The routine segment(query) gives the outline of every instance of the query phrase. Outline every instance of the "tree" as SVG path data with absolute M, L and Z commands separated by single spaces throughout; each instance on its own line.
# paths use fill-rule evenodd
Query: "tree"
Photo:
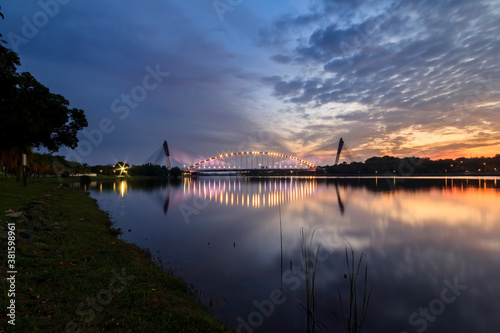
M 2 38 L 0 33 L 0 126 L 2 126 L 2 130 L 0 133 L 0 167 L 5 167 L 11 169 L 18 165 L 19 155 L 13 151 L 6 150 L 6 147 L 2 147 L 3 127 L 5 126 L 1 118 L 5 114 L 7 114 L 12 106 L 14 97 L 16 94 L 17 77 L 16 70 L 20 63 L 19 59 L 16 53 L 2 45 L 6 43 Z M 0 11 L 0 18 L 4 18 L 3 14 Z
M 170 177 L 171 176 L 175 178 L 177 178 L 182 175 L 183 171 L 178 167 L 174 167 L 169 170 Z
M 0 33 L 0 105 L 2 113 L 5 113 L 7 107 L 12 105 L 16 93 L 17 77 L 16 72 L 17 68 L 20 64 L 19 58 L 15 52 L 3 46 L 5 41 L 1 39 L 2 35 Z M 0 12 L 0 14 L 3 19 L 3 14 L 2 16 Z
M 77 132 L 88 125 L 83 109 L 69 108 L 69 102 L 61 95 L 52 93 L 49 89 L 40 83 L 29 73 L 17 73 L 17 68 L 20 64 L 17 54 L 3 45 L 6 41 L 0 40 L 0 158 L 7 156 L 4 152 L 11 151 L 21 157 L 17 160 L 20 169 L 22 161 L 21 156 L 34 148 L 46 147 L 51 153 L 57 151 L 60 147 L 65 146 L 72 148 L 76 148 L 78 144 Z
M 18 75 L 16 97 L 0 115 L 0 147 L 5 149 L 34 147 L 38 148 L 43 146 L 52 152 L 57 151 L 61 146 L 76 147 L 78 142 L 77 132 L 88 125 L 83 111 L 75 108 L 69 109 L 69 103 L 63 96 L 51 93 L 49 89 L 41 84 L 29 72 Z

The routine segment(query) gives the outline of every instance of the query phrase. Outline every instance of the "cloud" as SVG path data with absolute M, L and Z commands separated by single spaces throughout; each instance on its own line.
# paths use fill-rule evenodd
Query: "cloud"
M 251 66 L 240 66 L 248 63 L 246 54 L 229 42 L 229 28 L 216 30 L 212 22 L 220 23 L 211 5 L 189 5 L 166 2 L 137 4 L 116 1 L 69 2 L 29 43 L 20 46 L 22 70 L 29 71 L 54 91 L 67 97 L 74 106 L 85 110 L 89 121 L 89 131 L 98 128 L 101 118 L 111 118 L 116 128 L 113 132 L 105 135 L 101 144 L 93 146 L 92 153 L 84 157 L 88 163 L 113 163 L 111 157 L 122 159 L 128 155 L 131 163 L 142 163 L 166 138 L 170 143 L 195 152 L 209 155 L 238 145 L 263 129 L 258 112 L 254 112 L 257 87 L 262 85 L 260 77 L 255 75 Z M 148 92 L 147 96 L 122 119 L 110 109 L 112 102 L 124 95 L 130 95 L 133 88 L 142 84 L 148 66 L 170 73 L 157 88 Z M 35 3 L 23 7 L 13 4 L 4 7 L 8 19 L 2 29 L 19 33 L 22 27 L 21 16 L 31 17 L 40 8 Z M 248 22 L 238 28 L 239 34 L 245 33 Z M 88 139 L 82 134 L 81 140 Z M 60 155 L 67 151 L 62 149 Z
M 500 74 L 498 70 L 500 7 L 496 2 L 478 1 L 424 1 L 374 0 L 370 1 L 324 0 L 294 3 L 286 7 L 268 1 L 244 2 L 221 21 L 210 3 L 158 2 L 136 4 L 114 1 L 69 2 L 26 44 L 20 47 L 22 70 L 31 71 L 42 83 L 71 100 L 72 106 L 84 109 L 89 119 L 89 130 L 97 127 L 103 117 L 111 118 L 116 127 L 88 157 L 88 163 L 106 163 L 110 156 L 131 156 L 133 163 L 140 163 L 166 139 L 172 144 L 201 155 L 212 155 L 251 141 L 263 132 L 273 132 L 273 139 L 265 142 L 273 149 L 284 152 L 329 156 L 324 147 L 335 147 L 341 135 L 363 155 L 397 153 L 429 145 L 423 138 L 431 136 L 435 143 L 452 145 L 458 140 L 480 140 L 474 136 L 481 132 L 493 138 L 499 138 Z M 109 108 L 113 101 L 143 82 L 146 66 L 157 66 L 170 73 L 168 77 L 122 120 Z M 41 8 L 34 2 L 29 4 L 9 3 L 1 8 L 6 17 L 0 24 L 4 37 L 10 31 L 20 33 L 23 16 L 30 17 Z M 449 131 L 462 132 L 462 138 L 448 143 L 450 135 L 440 134 Z
M 272 56 L 271 59 L 279 63 L 286 64 L 292 63 L 290 62 L 292 61 L 291 57 L 284 55 L 277 54 Z
M 322 109 L 332 104 L 342 104 L 346 107 L 355 103 L 365 106 L 368 110 L 343 112 L 338 107 L 334 113 L 334 121 L 329 122 L 332 128 L 345 127 L 350 134 L 369 125 L 384 129 L 378 138 L 388 140 L 394 134 L 419 126 L 417 131 L 435 132 L 452 123 L 456 131 L 479 127 L 485 120 L 496 117 L 500 99 L 500 90 L 495 89 L 500 81 L 500 74 L 497 63 L 500 46 L 498 42 L 500 8 L 498 4 L 485 1 L 418 2 L 398 1 L 386 2 L 378 6 L 358 2 L 351 4 L 341 1 L 325 1 L 324 5 L 314 9 L 315 13 L 310 15 L 311 20 L 300 21 L 303 15 L 281 17 L 274 27 L 281 34 L 298 29 L 301 35 L 294 48 L 282 48 L 283 52 L 273 56 L 273 60 L 288 59 L 287 65 L 293 64 L 301 75 L 292 79 L 282 80 L 274 84 L 274 94 L 285 103 L 301 105 L 308 108 L 312 119 Z M 481 110 L 480 105 L 489 103 L 496 106 L 487 110 Z M 499 128 L 494 128 L 489 135 L 499 137 Z M 363 143 L 374 139 L 373 135 L 366 133 Z M 399 147 L 402 142 L 392 137 L 393 143 Z M 347 19 L 339 19 L 340 13 L 350 15 Z M 471 115 L 461 122 L 464 115 Z

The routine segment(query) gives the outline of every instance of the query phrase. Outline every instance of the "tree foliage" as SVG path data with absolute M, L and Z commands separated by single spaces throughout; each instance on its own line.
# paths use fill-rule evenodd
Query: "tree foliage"
M 169 175 L 173 177 L 173 178 L 177 178 L 181 176 L 183 172 L 179 167 L 174 167 L 169 170 Z
M 63 146 L 74 148 L 78 145 L 77 132 L 89 125 L 88 124 L 83 110 L 69 107 L 69 101 L 59 94 L 54 94 L 46 87 L 37 81 L 31 74 L 26 72 L 18 73 L 17 69 L 20 64 L 19 57 L 15 52 L 4 46 L 5 42 L 0 34 L 0 161 L 6 166 L 13 163 L 6 159 L 15 155 L 20 156 L 24 153 L 31 152 L 33 148 L 44 147 L 53 153 Z M 22 159 L 18 157 L 15 161 L 19 164 Z M 0 18 L 4 17 L 0 11 Z
M 25 150 L 29 147 L 44 147 L 53 152 L 58 150 L 62 146 L 67 146 L 74 149 L 78 145 L 77 133 L 88 125 L 83 109 L 69 108 L 69 103 L 62 95 L 51 93 L 49 89 L 40 83 L 29 73 L 12 73 L 12 68 L 18 64 L 17 60 L 12 51 L 0 46 L 2 81 L 0 124 L 0 149 L 20 149 Z
M 142 165 L 132 167 L 128 170 L 128 174 L 131 176 L 136 176 L 141 175 L 153 177 L 167 177 L 169 173 L 168 169 L 164 166 L 156 165 L 150 163 Z
M 29 170 L 31 174 L 36 176 L 47 175 L 53 176 L 58 175 L 69 174 L 73 173 L 73 169 L 68 163 L 63 156 L 55 156 L 50 154 L 46 154 L 34 153 L 30 161 L 30 168 Z
M 431 160 L 430 158 L 409 157 L 401 158 L 389 156 L 377 157 L 368 158 L 364 163 L 354 162 L 348 164 L 345 162 L 339 165 L 327 166 L 324 169 L 327 174 L 337 175 L 341 174 L 396 175 L 404 176 L 433 174 L 437 175 L 452 174 L 468 174 L 483 173 L 487 172 L 492 173 L 496 173 L 500 171 L 500 154 L 490 158 L 485 157 L 448 159 Z

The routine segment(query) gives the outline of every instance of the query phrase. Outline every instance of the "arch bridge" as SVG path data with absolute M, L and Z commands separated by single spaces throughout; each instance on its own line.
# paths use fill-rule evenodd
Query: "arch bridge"
M 316 165 L 307 161 L 294 156 L 275 152 L 261 151 L 244 151 L 242 152 L 234 152 L 217 155 L 198 162 L 188 167 L 187 170 L 191 172 L 208 172 L 235 171 L 268 170 L 268 171 L 285 170 L 291 171 L 295 170 L 306 171 L 315 171 Z

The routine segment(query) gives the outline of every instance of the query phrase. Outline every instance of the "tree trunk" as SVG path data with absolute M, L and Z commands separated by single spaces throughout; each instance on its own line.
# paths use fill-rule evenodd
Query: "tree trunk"
M 17 172 L 17 181 L 21 181 L 21 179 L 23 183 L 23 187 L 26 187 L 26 165 L 22 162 L 24 162 L 23 154 L 24 156 L 26 151 L 25 149 L 20 149 L 19 154 L 19 158 Z M 27 156 L 26 154 L 26 158 L 27 160 Z
M 23 187 L 26 187 L 27 183 L 26 185 L 27 179 L 26 171 L 26 167 L 24 164 L 23 167 Z

